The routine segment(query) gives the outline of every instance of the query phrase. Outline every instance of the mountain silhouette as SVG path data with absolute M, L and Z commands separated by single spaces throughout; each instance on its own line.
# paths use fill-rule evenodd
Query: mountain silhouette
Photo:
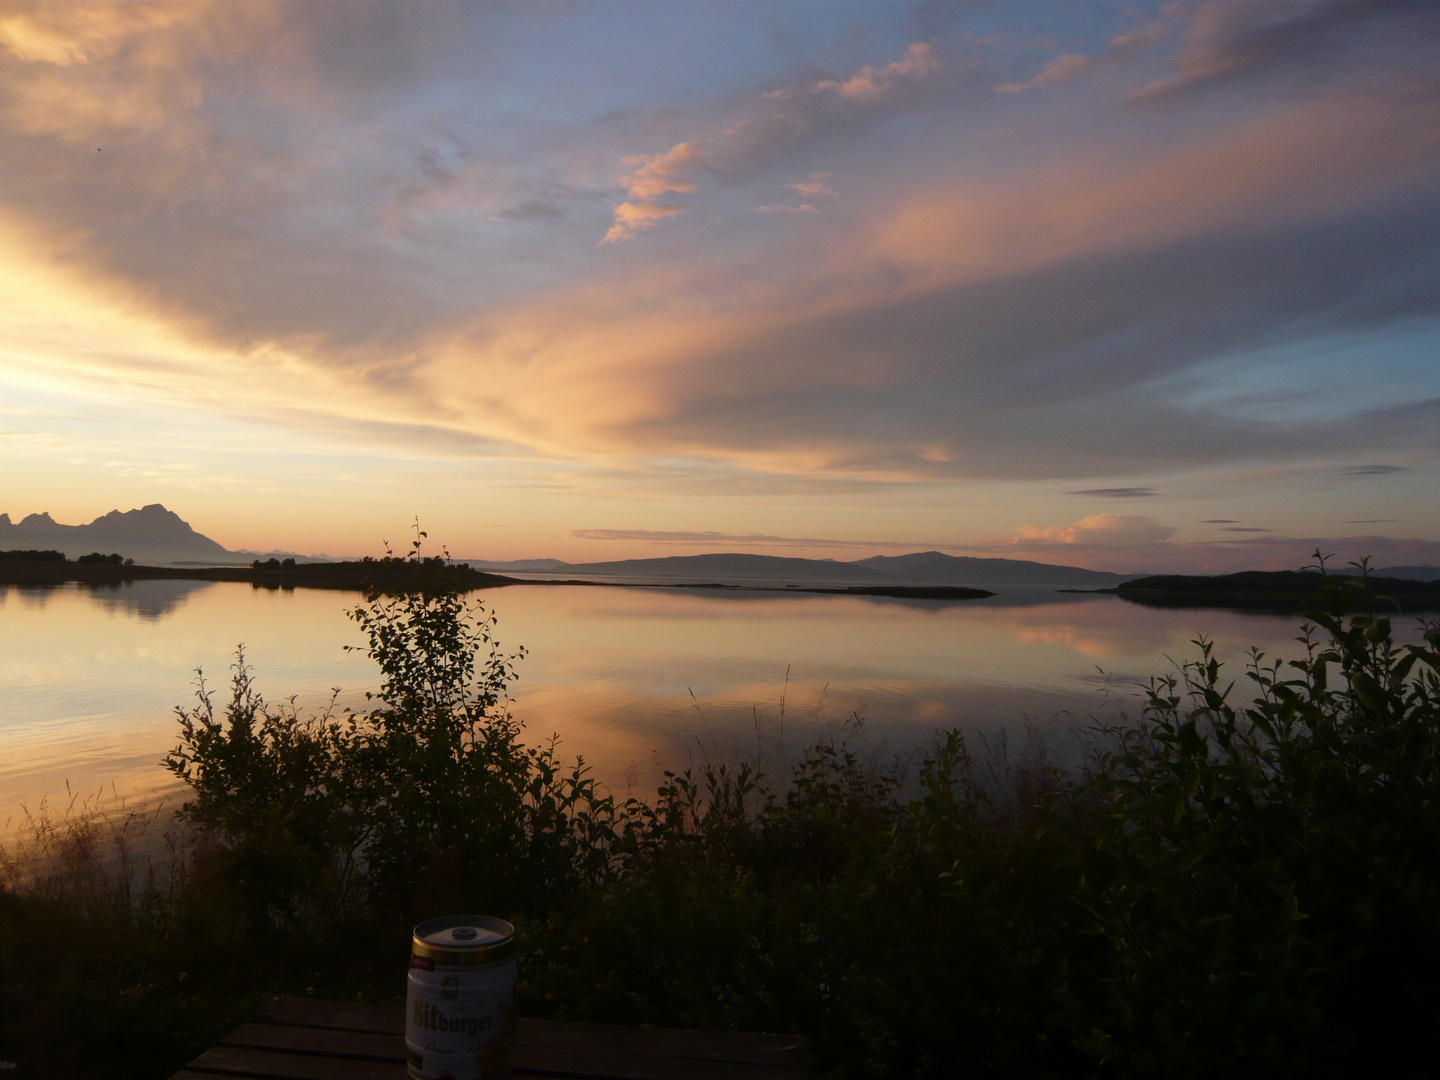
M 93 552 L 117 553 L 138 563 L 162 564 L 179 561 L 233 561 L 233 554 L 217 542 L 197 532 L 175 513 L 157 503 L 124 512 L 114 510 L 85 525 L 65 525 L 56 522 L 49 513 L 30 514 L 17 523 L 12 522 L 8 513 L 0 515 L 0 550 L 23 548 L 60 550 L 70 559 Z
M 539 573 L 564 577 L 624 577 L 662 582 L 701 583 L 715 581 L 737 584 L 757 583 L 946 586 L 1029 586 L 1059 588 L 1107 588 L 1136 575 L 1121 575 L 1022 560 L 961 557 L 930 551 L 897 556 L 878 556 L 851 562 L 739 553 L 724 553 L 587 563 L 566 563 L 545 558 L 501 563 L 467 559 L 475 568 L 502 571 Z

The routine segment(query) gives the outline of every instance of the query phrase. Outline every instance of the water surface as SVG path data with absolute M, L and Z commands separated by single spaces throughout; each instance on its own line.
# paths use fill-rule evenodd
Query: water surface
M 814 736 L 862 729 L 862 742 L 876 754 L 906 753 L 944 728 L 1028 730 L 1061 737 L 1071 724 L 1114 713 L 1117 701 L 1136 701 L 1135 683 L 1193 654 L 1196 634 L 1211 636 L 1239 674 L 1247 647 L 1295 656 L 1296 618 L 1231 612 L 1148 609 L 1108 596 L 1015 589 L 983 602 L 941 603 L 823 595 L 524 585 L 473 594 L 500 614 L 499 638 L 508 651 L 526 645 L 513 707 L 535 740 L 557 733 L 565 754 L 583 754 L 607 783 L 648 791 L 665 767 L 683 767 L 699 758 L 762 754 L 774 761 Z M 72 792 L 151 795 L 174 787 L 158 761 L 176 742 L 175 705 L 193 703 L 197 667 L 222 701 L 236 647 L 242 644 L 267 699 L 295 697 L 301 709 L 320 709 L 338 688 L 340 704 L 363 708 L 365 691 L 377 688 L 379 672 L 363 653 L 344 649 L 364 642 L 345 610 L 363 600 L 359 595 L 316 590 L 272 591 L 237 583 L 149 581 L 113 589 L 0 587 L 0 822 L 47 796 L 54 805 Z

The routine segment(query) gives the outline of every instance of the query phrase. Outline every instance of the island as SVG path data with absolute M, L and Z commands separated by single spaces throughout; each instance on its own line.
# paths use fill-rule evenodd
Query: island
M 1281 613 L 1329 608 L 1337 595 L 1350 612 L 1372 610 L 1378 615 L 1419 613 L 1440 611 L 1440 583 L 1387 577 L 1332 575 L 1301 571 L 1248 571 L 1214 576 L 1182 575 L 1161 575 L 1138 578 L 1106 591 L 1132 602 L 1154 607 L 1177 608 L 1215 607 Z

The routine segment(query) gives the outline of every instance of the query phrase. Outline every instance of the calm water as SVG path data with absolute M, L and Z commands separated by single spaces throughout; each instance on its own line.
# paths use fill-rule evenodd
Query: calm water
M 1211 611 L 1151 611 L 1111 597 L 1016 591 L 980 603 L 944 604 L 817 595 L 747 594 L 558 586 L 518 586 L 476 594 L 500 614 L 499 637 L 506 649 L 527 646 L 513 706 L 535 740 L 556 732 L 567 755 L 583 754 L 607 783 L 649 789 L 664 767 L 683 766 L 698 757 L 785 753 L 813 736 L 862 723 L 863 742 L 877 753 L 908 752 L 943 727 L 1028 729 L 1064 734 L 1074 722 L 1115 712 L 1115 696 L 1135 701 L 1134 679 L 1169 670 L 1168 657 L 1189 658 L 1196 633 L 1211 635 L 1238 674 L 1247 647 L 1293 656 L 1296 619 Z M 196 668 L 223 694 L 235 648 L 241 641 L 268 700 L 296 697 L 301 709 L 320 708 L 339 687 L 341 703 L 360 706 L 379 678 L 365 655 L 343 651 L 362 639 L 345 612 L 360 596 L 326 591 L 272 592 L 232 583 L 140 582 L 113 592 L 74 587 L 44 590 L 0 586 L 0 823 L 47 795 L 52 804 L 68 800 L 67 790 L 146 796 L 172 788 L 158 762 L 175 741 L 174 706 L 192 701 Z

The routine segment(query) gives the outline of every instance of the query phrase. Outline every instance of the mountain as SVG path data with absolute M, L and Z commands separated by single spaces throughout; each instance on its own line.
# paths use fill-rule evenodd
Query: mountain
M 822 582 L 873 583 L 880 581 L 872 571 L 836 561 L 737 553 L 715 554 L 572 564 L 547 572 L 579 575 L 643 577 L 690 582 L 704 582 L 720 579 L 732 582 L 758 581 L 799 583 Z
M 13 524 L 8 514 L 0 514 L 0 550 L 23 548 L 60 550 L 71 559 L 93 552 L 117 553 L 141 563 L 162 565 L 179 561 L 224 563 L 236 561 L 236 556 L 218 543 L 197 532 L 176 514 L 157 503 L 125 512 L 115 510 L 85 525 L 66 525 L 58 523 L 47 513 L 32 514 Z
M 935 551 L 896 556 L 876 556 L 860 560 L 850 565 L 870 567 L 907 583 L 943 585 L 953 584 L 974 585 L 1029 586 L 1063 588 L 1106 588 L 1114 586 L 1136 575 L 1123 575 L 1025 560 L 952 556 Z
M 728 553 L 572 564 L 549 559 L 495 562 L 467 559 L 476 568 L 501 571 L 543 573 L 549 576 L 604 577 L 619 576 L 657 581 L 801 584 L 815 583 L 990 586 L 995 585 L 1064 588 L 1107 588 L 1133 577 L 1021 560 L 959 557 L 932 551 L 899 556 L 880 556 L 848 562 L 738 553 Z
M 483 564 L 487 569 L 515 572 L 545 572 L 563 570 L 569 565 L 560 560 L 547 558 L 488 562 L 481 560 L 460 560 L 470 562 L 474 565 L 478 566 Z
M 1425 565 L 1404 565 L 1371 569 L 1372 576 L 1429 582 L 1440 581 L 1440 567 Z

